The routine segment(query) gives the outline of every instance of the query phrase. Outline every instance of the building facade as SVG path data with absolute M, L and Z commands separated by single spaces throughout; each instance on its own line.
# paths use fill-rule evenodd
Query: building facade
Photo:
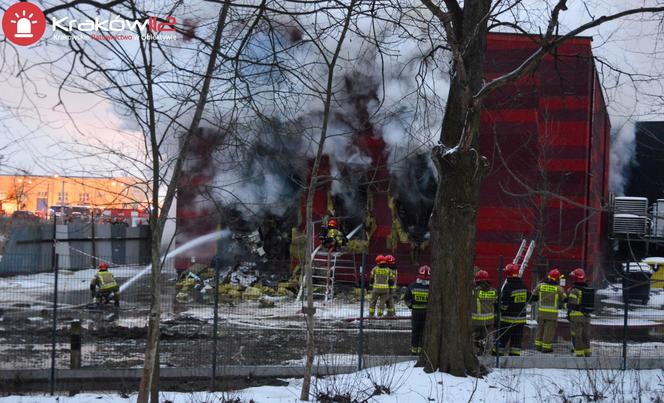
M 135 178 L 123 177 L 114 178 L 96 177 L 46 176 L 32 175 L 0 175 L 0 208 L 6 215 L 10 215 L 16 211 L 27 211 L 32 212 L 42 217 L 46 217 L 49 213 L 49 209 L 62 205 L 70 207 L 78 206 L 103 210 L 112 208 L 121 209 L 137 209 L 147 207 L 147 197 L 146 186 Z
M 511 261 L 523 239 L 535 239 L 536 246 L 531 266 L 545 270 L 556 266 L 565 274 L 577 267 L 586 268 L 591 277 L 600 270 L 603 249 L 606 244 L 606 232 L 603 213 L 608 202 L 608 181 L 610 125 L 592 54 L 592 38 L 578 37 L 567 41 L 543 59 L 535 71 L 498 89 L 485 101 L 481 119 L 480 152 L 489 159 L 490 169 L 482 184 L 476 234 L 476 265 L 488 271 L 495 282 L 501 256 L 505 264 Z M 428 223 L 437 187 L 427 152 L 408 159 L 405 169 L 398 173 L 390 168 L 388 147 L 378 130 L 367 124 L 351 133 L 353 145 L 371 162 L 366 166 L 336 166 L 335 181 L 343 182 L 345 197 L 336 196 L 329 181 L 322 183 L 314 194 L 313 221 L 320 222 L 331 216 L 339 217 L 341 227 L 346 233 L 362 223 L 368 236 L 367 249 L 370 262 L 378 254 L 390 253 L 397 257 L 400 285 L 414 280 L 419 265 L 430 263 L 430 244 L 428 238 Z M 539 44 L 528 36 L 516 34 L 489 34 L 485 70 L 489 80 L 513 70 L 538 48 Z M 194 200 L 202 194 L 215 175 L 206 166 L 214 140 L 200 137 L 193 148 L 191 167 L 179 189 L 178 200 Z M 193 203 L 178 204 L 178 236 L 187 241 L 212 230 L 219 220 L 211 218 L 213 207 L 203 208 Z M 368 105 L 375 93 L 356 99 L 354 120 L 365 122 L 370 114 Z M 299 192 L 299 221 L 294 223 L 293 239 L 302 238 L 305 192 Z M 322 158 L 319 175 L 326 177 L 332 171 L 327 158 Z M 212 257 L 214 246 L 196 250 L 197 256 Z M 308 183 L 305 169 L 297 179 L 302 183 Z M 528 270 L 525 276 L 529 281 L 534 270 Z M 347 86 L 354 85 L 352 77 L 348 77 Z M 345 202 L 351 198 L 354 209 Z

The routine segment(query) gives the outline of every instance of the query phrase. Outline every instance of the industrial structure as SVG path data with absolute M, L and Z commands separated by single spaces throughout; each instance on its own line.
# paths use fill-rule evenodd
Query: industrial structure
M 606 239 L 606 228 L 603 212 L 608 203 L 609 121 L 591 50 L 592 38 L 580 37 L 568 41 L 544 58 L 534 72 L 499 89 L 487 99 L 481 119 L 480 152 L 490 160 L 490 170 L 482 185 L 477 226 L 476 265 L 488 271 L 495 281 L 500 256 L 512 260 L 523 238 L 535 239 L 534 267 L 556 266 L 566 273 L 577 267 L 584 267 L 591 275 L 599 270 Z M 413 281 L 418 265 L 430 262 L 430 247 L 427 227 L 436 187 L 435 177 L 426 152 L 408 157 L 404 170 L 398 176 L 390 169 L 387 146 L 378 129 L 369 125 L 353 133 L 352 144 L 370 160 L 368 167 L 340 166 L 335 176 L 349 190 L 344 196 L 333 192 L 329 181 L 317 188 L 314 200 L 314 221 L 319 223 L 331 216 L 338 217 L 341 226 L 347 233 L 362 223 L 369 242 L 355 244 L 347 254 L 367 251 L 370 261 L 379 253 L 391 253 L 397 257 L 400 284 Z M 211 231 L 220 226 L 233 226 L 227 217 L 219 217 L 214 201 L 204 201 L 215 174 L 211 162 L 216 136 L 203 132 L 195 141 L 178 194 L 178 229 L 179 243 Z M 531 37 L 517 34 L 489 34 L 485 74 L 489 80 L 512 70 L 541 45 Z M 300 204 L 290 209 L 279 225 L 294 228 L 289 243 L 295 244 L 303 232 L 304 192 L 299 192 Z M 216 251 L 208 246 L 192 252 L 199 259 L 210 259 Z M 358 116 L 368 116 L 367 101 L 360 99 L 356 102 Z M 330 162 L 323 158 L 320 175 L 325 176 L 331 173 Z M 299 264 L 298 248 L 290 246 L 292 265 Z M 306 174 L 299 172 L 299 182 L 306 183 Z M 265 242 L 268 231 L 260 230 Z
M 59 210 L 60 206 L 71 207 L 75 206 L 101 210 L 114 208 L 131 209 L 143 209 L 147 207 L 147 197 L 146 186 L 136 178 L 126 177 L 83 177 L 52 175 L 0 175 L 0 208 L 6 215 L 10 215 L 16 211 L 27 211 L 36 213 L 44 218 L 50 214 L 49 210 Z

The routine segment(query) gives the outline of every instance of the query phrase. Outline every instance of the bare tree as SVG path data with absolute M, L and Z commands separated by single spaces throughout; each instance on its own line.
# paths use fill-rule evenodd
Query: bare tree
M 72 37 L 58 47 L 63 50 L 61 59 L 51 60 L 45 55 L 46 62 L 37 62 L 32 68 L 49 67 L 60 97 L 58 106 L 68 113 L 69 104 L 66 95 L 80 93 L 94 94 L 109 101 L 132 123 L 139 135 L 134 144 L 142 145 L 142 150 L 121 144 L 98 142 L 76 143 L 75 147 L 84 155 L 95 156 L 107 164 L 96 166 L 97 170 L 121 171 L 133 176 L 142 175 L 150 205 L 151 255 L 150 305 L 146 351 L 138 398 L 138 402 L 158 401 L 159 333 L 161 310 L 161 272 L 163 261 L 161 248 L 164 229 L 191 140 L 207 117 L 214 115 L 208 102 L 213 96 L 215 74 L 221 74 L 219 59 L 224 58 L 222 35 L 229 14 L 230 2 L 226 0 L 218 9 L 214 23 L 208 27 L 213 40 L 187 31 L 187 38 L 197 40 L 186 46 L 169 46 L 145 34 L 135 24 L 132 38 L 137 47 L 127 47 L 122 38 L 110 37 L 106 40 L 98 41 L 85 37 L 90 33 L 81 31 L 65 32 Z M 154 10 L 130 0 L 104 4 L 91 1 L 65 3 L 44 10 L 44 15 L 74 18 L 92 18 L 91 14 L 102 12 L 111 17 L 145 22 Z M 184 60 L 177 52 L 193 52 L 197 57 Z M 31 70 L 25 66 L 21 73 L 29 79 Z M 180 7 L 176 5 L 166 12 L 172 13 Z M 182 33 L 185 27 L 178 26 L 177 30 Z
M 479 153 L 478 142 L 482 104 L 493 91 L 535 70 L 540 60 L 570 38 L 609 21 L 632 15 L 664 12 L 664 7 L 635 8 L 596 18 L 569 31 L 562 35 L 558 35 L 559 16 L 567 9 L 566 0 L 547 2 L 548 18 L 542 34 L 533 37 L 540 47 L 519 63 L 517 68 L 488 82 L 484 80 L 484 69 L 487 34 L 498 13 L 518 7 L 520 1 L 509 2 L 482 0 L 460 3 L 456 0 L 445 0 L 441 3 L 430 0 L 421 0 L 423 5 L 433 14 L 445 32 L 445 42 L 452 54 L 451 84 L 439 141 L 432 153 L 439 177 L 436 199 L 430 223 L 432 244 L 436 245 L 432 252 L 433 274 L 425 334 L 425 345 L 418 364 L 423 365 L 426 371 L 438 370 L 460 376 L 480 373 L 478 361 L 473 352 L 470 319 L 471 290 L 475 249 L 475 232 L 480 183 L 487 167 L 486 159 Z M 519 32 L 524 32 L 523 21 L 516 19 L 504 24 Z

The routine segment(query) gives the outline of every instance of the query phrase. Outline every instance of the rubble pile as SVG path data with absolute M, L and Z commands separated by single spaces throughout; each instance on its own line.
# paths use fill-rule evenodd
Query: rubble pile
M 244 301 L 258 301 L 261 307 L 274 307 L 275 300 L 295 298 L 299 285 L 296 279 L 283 278 L 287 276 L 271 273 L 262 273 L 254 262 L 243 262 L 233 267 L 228 267 L 220 271 L 218 292 L 220 302 L 234 305 Z M 175 283 L 176 293 L 175 299 L 179 303 L 206 303 L 210 304 L 214 302 L 215 284 L 215 269 L 199 263 L 194 263 L 182 273 L 180 279 Z

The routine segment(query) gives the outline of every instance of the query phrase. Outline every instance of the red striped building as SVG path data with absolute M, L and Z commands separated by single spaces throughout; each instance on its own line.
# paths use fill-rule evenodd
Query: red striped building
M 580 37 L 568 41 L 552 54 L 546 56 L 534 73 L 499 89 L 486 100 L 481 120 L 480 151 L 491 160 L 490 172 L 482 184 L 480 206 L 477 224 L 477 242 L 476 265 L 489 269 L 497 266 L 499 256 L 513 257 L 522 237 L 537 239 L 545 263 L 566 272 L 578 267 L 584 267 L 592 273 L 598 271 L 605 237 L 601 208 L 608 200 L 608 185 L 610 124 L 591 50 L 592 38 Z M 525 36 L 510 34 L 493 34 L 489 37 L 486 62 L 486 78 L 493 79 L 515 68 L 537 49 L 537 44 Z
M 590 273 L 598 271 L 604 242 L 605 231 L 601 209 L 608 196 L 609 121 L 591 50 L 591 38 L 578 37 L 568 41 L 543 59 L 534 73 L 498 89 L 486 100 L 481 119 L 480 152 L 490 159 L 490 170 L 482 185 L 477 228 L 476 264 L 495 278 L 500 255 L 511 261 L 523 237 L 537 239 L 541 256 L 533 258 L 550 267 L 558 267 L 565 273 L 576 267 L 585 267 Z M 404 239 L 395 205 L 398 201 L 396 180 L 389 172 L 384 141 L 369 128 L 355 134 L 354 144 L 371 158 L 371 166 L 363 174 L 365 179 L 362 190 L 372 221 L 369 246 L 370 259 L 381 253 L 392 253 L 398 258 L 401 284 L 412 281 L 420 264 L 428 263 L 430 247 L 427 242 Z M 486 78 L 492 79 L 512 70 L 537 49 L 537 44 L 527 36 L 514 34 L 490 34 L 488 41 L 486 64 Z M 201 165 L 194 164 L 188 174 L 190 186 L 181 186 L 178 201 L 178 231 L 191 238 L 192 232 L 202 233 L 195 217 L 202 217 L 203 227 L 213 227 L 203 208 L 193 212 L 190 204 L 182 204 L 183 199 L 193 201 L 191 194 L 201 184 L 197 177 L 209 180 L 209 173 L 204 170 L 210 147 L 201 147 Z M 316 191 L 314 206 L 314 221 L 329 214 L 329 187 L 323 187 Z M 428 217 L 429 209 L 410 206 L 406 213 Z M 321 175 L 330 170 L 325 159 L 321 165 Z M 341 223 L 348 232 L 354 224 L 349 220 Z M 302 195 L 301 214 L 305 210 Z M 354 217 L 356 222 L 364 217 Z M 197 165 L 201 172 L 196 174 Z

